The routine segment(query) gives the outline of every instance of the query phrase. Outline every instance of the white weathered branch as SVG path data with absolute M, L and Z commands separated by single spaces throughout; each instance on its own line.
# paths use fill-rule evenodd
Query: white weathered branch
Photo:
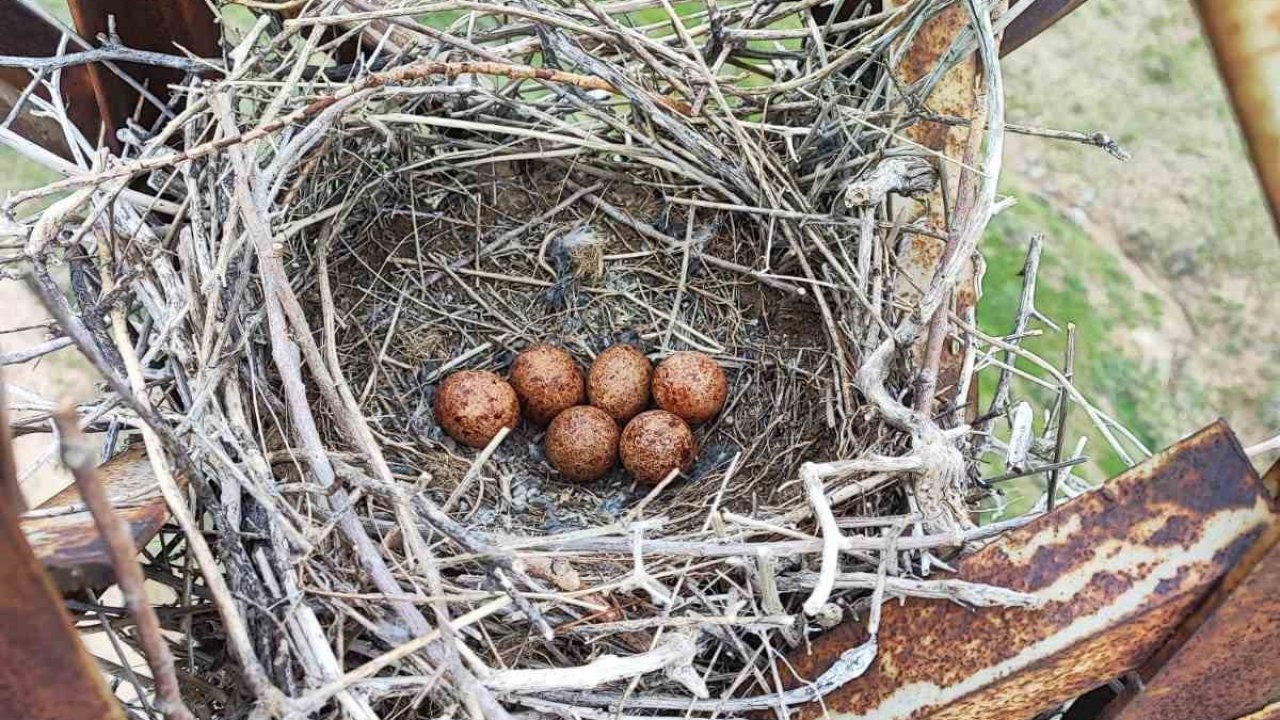
M 882 160 L 877 166 L 864 176 L 846 186 L 842 197 L 845 207 L 851 209 L 878 205 L 891 193 L 912 196 L 930 192 L 936 184 L 937 175 L 933 167 L 925 158 L 917 156 L 894 156 Z
M 604 655 L 585 665 L 575 667 L 495 671 L 483 684 L 496 692 L 544 692 L 556 690 L 589 690 L 617 681 L 626 680 L 659 671 L 686 676 L 681 668 L 690 668 L 697 649 L 693 636 L 682 633 L 670 633 L 650 651 L 627 657 Z M 707 698 L 706 687 L 689 687 L 698 698 Z
M 890 576 L 886 578 L 886 593 L 899 596 L 949 600 L 961 604 L 974 607 L 1038 607 L 1042 601 L 1035 595 L 996 586 L 954 579 L 920 580 Z M 838 573 L 834 579 L 834 589 L 873 589 L 876 584 L 876 574 L 867 572 Z M 790 591 L 802 591 L 817 581 L 817 573 L 805 572 L 780 579 L 780 589 Z
M 810 597 L 806 600 L 803 607 L 805 614 L 811 617 L 817 615 L 829 598 L 838 569 L 841 544 L 843 537 L 837 524 L 829 504 L 826 499 L 821 478 L 817 473 L 812 463 L 806 463 L 800 470 L 806 491 L 822 530 L 822 553 L 820 571 Z

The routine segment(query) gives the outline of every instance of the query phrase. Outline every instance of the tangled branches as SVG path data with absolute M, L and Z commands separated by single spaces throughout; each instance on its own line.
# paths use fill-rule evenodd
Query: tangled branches
M 14 262 L 29 268 L 63 335 L 22 358 L 76 344 L 107 381 L 109 392 L 76 408 L 85 430 L 141 435 L 192 560 L 166 564 L 173 581 L 200 589 L 185 600 L 218 620 L 186 627 L 185 664 L 226 717 L 331 714 L 352 718 L 390 717 L 426 703 L 425 714 L 501 719 L 518 709 L 579 718 L 677 710 L 708 717 L 808 702 L 859 676 L 874 658 L 880 604 L 893 595 L 1034 607 L 1034 596 L 924 576 L 947 555 L 1006 527 L 973 525 L 977 454 L 971 429 L 932 407 L 966 392 L 980 345 L 1014 353 L 1017 339 L 986 338 L 949 313 L 954 291 L 993 211 L 1005 120 L 990 5 L 963 0 L 970 27 L 939 64 L 980 64 L 985 92 L 963 160 L 903 139 L 913 126 L 940 122 L 927 112 L 933 80 L 899 84 L 895 69 L 924 26 L 958 6 L 948 0 L 920 0 L 817 24 L 807 3 L 450 1 L 390 7 L 352 0 L 303 3 L 289 19 L 262 7 L 252 28 L 229 36 L 217 79 L 190 79 L 147 137 L 127 137 L 122 157 L 90 152 L 54 184 L 9 196 L 3 207 Z M 722 417 L 700 430 L 700 465 L 659 492 L 637 491 L 620 472 L 584 488 L 560 482 L 539 456 L 537 428 L 521 427 L 474 456 L 443 437 L 430 412 L 435 383 L 456 367 L 503 368 L 513 350 L 550 339 L 586 361 L 618 339 L 639 345 L 655 359 L 685 347 L 715 354 L 729 370 L 733 391 Z M 816 679 L 788 675 L 784 652 L 865 606 L 873 638 Z M 924 288 L 905 288 L 896 244 L 908 236 L 937 238 L 942 257 Z M 938 167 L 960 175 L 961 199 L 942 228 L 899 212 L 918 195 L 938 204 Z M 969 339 L 964 379 L 939 391 L 937 349 L 951 335 Z M 221 671 L 198 646 L 225 641 L 239 672 Z M 71 267 L 70 301 L 60 290 L 57 265 Z M 28 217 L 28 202 L 60 198 Z M 7 134 L 29 156 L 57 163 Z M 75 148 L 89 146 L 62 118 Z M 204 541 L 207 517 L 219 554 Z

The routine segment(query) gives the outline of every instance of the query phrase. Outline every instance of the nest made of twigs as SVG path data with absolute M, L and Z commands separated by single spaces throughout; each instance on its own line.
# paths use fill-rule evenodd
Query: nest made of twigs
M 221 559 L 215 564 L 195 518 L 175 516 L 188 539 L 193 602 L 213 604 L 222 622 L 185 626 L 193 647 L 224 645 L 240 672 L 228 673 L 205 652 L 189 654 L 184 667 L 207 688 L 207 715 L 311 713 L 352 718 L 459 715 L 501 718 L 518 709 L 573 718 L 681 711 L 730 715 L 813 700 L 866 669 L 888 576 L 900 595 L 949 549 L 1000 530 L 974 527 L 976 452 L 962 412 L 976 345 L 970 336 L 964 374 L 934 407 L 935 365 L 922 341 L 949 297 L 992 209 L 1003 123 L 998 67 L 986 70 L 988 99 L 973 142 L 983 169 L 948 236 L 892 212 L 905 197 L 934 191 L 937 159 L 901 134 L 923 118 L 935 75 L 907 88 L 892 82 L 894 64 L 926 21 L 953 3 L 934 0 L 873 12 L 869 2 L 813 28 L 808 3 L 679 6 L 645 0 L 568 6 L 531 0 L 496 4 L 447 1 L 420 8 L 378 9 L 360 2 L 295 4 L 287 21 L 267 7 L 251 30 L 229 38 L 221 79 L 185 82 L 169 115 L 117 157 L 5 205 L 42 294 L 66 333 L 97 364 L 112 391 L 77 408 L 87 429 L 139 427 L 151 454 L 167 456 L 188 482 Z M 431 413 L 434 386 L 456 368 L 506 370 L 514 353 L 536 342 L 559 344 L 585 365 L 607 345 L 631 342 L 655 359 L 685 348 L 711 353 L 729 374 L 730 396 L 723 413 L 696 432 L 702 449 L 695 469 L 656 491 L 635 487 L 621 470 L 588 485 L 562 483 L 542 458 L 539 429 L 523 425 L 483 453 L 459 447 L 442 434 Z M 872 642 L 815 684 L 779 690 L 783 652 L 869 604 Z M 924 286 L 904 280 L 897 245 L 912 233 L 948 237 L 951 245 Z M 1020 593 L 943 584 L 930 590 L 967 603 L 1032 604 Z M 994 59 L 990 21 L 969 2 L 973 29 L 955 42 Z M 22 202 L 68 189 L 74 191 L 29 219 L 13 212 Z M 77 314 L 59 293 L 51 265 L 71 264 Z M 898 538 L 909 529 L 913 543 L 899 562 Z

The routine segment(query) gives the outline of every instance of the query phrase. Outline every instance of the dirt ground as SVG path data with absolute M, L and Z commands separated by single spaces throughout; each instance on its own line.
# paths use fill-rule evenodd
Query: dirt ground
M 87 396 L 94 391 L 95 373 L 74 349 L 67 348 L 49 355 L 37 361 L 4 367 L 4 379 L 10 386 L 9 403 L 21 402 L 23 393 L 31 393 L 46 400 L 73 399 Z M 16 438 L 17 461 L 23 488 L 30 506 L 34 506 L 56 493 L 71 482 L 70 477 L 62 468 L 57 459 L 52 434 L 37 434 Z M 10 330 L 42 324 L 48 319 L 35 296 L 19 280 L 0 281 L 0 306 L 5 309 L 0 322 L 0 353 L 30 347 L 48 338 L 48 332 L 41 327 L 14 333 Z

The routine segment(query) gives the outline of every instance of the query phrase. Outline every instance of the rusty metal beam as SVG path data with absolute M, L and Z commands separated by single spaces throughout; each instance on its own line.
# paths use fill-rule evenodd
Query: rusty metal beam
M 928 287 L 942 260 L 946 242 L 938 238 L 948 236 L 949 214 L 956 207 L 960 174 L 956 170 L 963 162 L 970 135 L 970 126 L 956 126 L 925 120 L 904 129 L 909 139 L 941 154 L 954 162 L 939 162 L 938 169 L 941 180 L 936 188 L 924 198 L 917 224 L 931 231 L 932 235 L 905 233 L 899 249 L 898 260 L 899 274 L 895 281 L 896 292 L 908 304 L 916 302 L 922 288 Z M 900 84 L 910 85 L 930 75 L 946 54 L 958 33 L 970 24 L 964 3 L 954 3 L 928 20 L 912 40 L 896 70 Z M 972 54 L 948 71 L 937 83 L 926 101 L 929 108 L 939 114 L 969 118 L 973 116 L 977 98 L 977 55 Z M 946 342 L 942 349 L 936 387 L 946 406 L 958 394 L 963 362 L 963 350 Z M 962 316 L 977 303 L 980 292 L 977 269 L 968 261 L 955 285 L 953 311 Z M 923 334 L 912 349 L 918 364 L 923 364 L 928 334 Z M 970 395 L 972 410 L 976 410 L 976 392 Z
M 1229 720 L 1262 710 L 1270 703 L 1280 701 L 1280 523 L 1275 523 L 1232 571 L 1208 600 L 1191 616 L 1142 673 L 1145 681 L 1141 692 L 1126 699 L 1124 706 L 1108 713 L 1117 720 L 1156 720 L 1185 716 L 1191 707 L 1199 720 Z
M 1237 118 L 1249 147 L 1253 163 L 1268 201 L 1273 220 L 1280 230 L 1280 91 L 1280 44 L 1275 40 L 1280 32 L 1280 16 L 1275 3 L 1262 0 L 1195 0 L 1200 19 L 1216 57 L 1219 69 L 1227 85 Z
M 15 516 L 7 507 L 0 507 L 0 608 L 0 717 L 27 720 L 123 720 L 118 703 L 113 699 L 96 666 L 81 644 L 58 594 L 24 540 Z
M 1000 50 L 1002 56 L 1008 55 L 1040 34 L 1084 4 L 1086 0 L 1020 0 L 1018 4 L 1029 3 L 1028 8 L 1017 7 L 1020 13 L 1005 29 Z
M 120 707 L 108 689 L 95 663 L 83 647 L 57 592 L 23 537 L 16 512 L 8 503 L 0 502 L 0 717 L 27 720 L 125 720 Z M 14 458 L 8 434 L 0 435 L 0 463 L 8 474 L 13 472 Z
M 33 517 L 22 520 L 22 529 L 36 556 L 62 592 L 69 593 L 84 587 L 101 587 L 112 583 L 114 572 L 106 546 L 90 514 L 84 510 L 45 517 Z M 145 546 L 163 526 L 169 516 L 167 506 L 155 487 L 154 474 L 143 450 L 136 446 L 114 457 L 97 469 L 109 497 L 119 503 L 126 500 L 117 512 L 130 526 L 137 549 Z M 36 512 L 81 505 L 81 498 L 74 486 L 44 502 Z M 138 496 L 149 488 L 151 493 Z
M 1007 720 L 1031 717 L 1142 665 L 1180 622 L 1276 522 L 1258 477 L 1231 431 L 1220 421 L 1131 470 L 956 563 L 959 578 L 1035 593 L 1046 603 L 1041 609 L 969 609 L 943 601 L 914 600 L 885 606 L 879 642 L 880 654 L 865 675 L 795 713 L 798 720 L 811 720 L 828 714 L 834 718 Z M 813 643 L 811 652 L 791 659 L 801 678 L 814 679 L 846 650 L 865 640 L 861 622 L 840 626 Z
M 26 501 L 21 488 L 14 463 L 8 463 L 0 462 L 0 505 L 6 506 L 10 512 L 16 515 L 23 513 L 27 509 Z M 3 373 L 0 373 L 0 447 L 7 448 L 12 448 L 12 433 L 8 421 L 8 411 L 6 387 L 3 381 Z
M 199 57 L 214 57 L 220 54 L 219 43 L 220 33 L 213 12 L 204 0 L 69 0 L 68 4 L 77 32 L 90 42 L 109 32 L 108 20 L 113 17 L 115 30 L 123 45 L 133 48 L 168 53 L 187 51 Z M 99 113 L 106 127 L 107 144 L 116 149 L 115 133 L 140 108 L 143 124 L 153 120 L 159 113 L 148 104 L 139 105 L 139 94 L 122 79 L 104 67 L 94 64 L 87 66 L 94 85 Z M 135 79 L 145 84 L 149 92 L 166 102 L 169 96 L 168 85 L 180 81 L 184 73 L 175 69 L 121 62 L 121 69 Z
M 56 54 L 63 31 L 22 0 L 0 0 L 0 33 L 0 55 L 42 57 Z M 83 65 L 63 68 L 60 79 L 61 94 L 70 119 L 86 137 L 96 138 L 98 127 L 97 103 L 88 68 Z M 29 112 L 21 112 L 11 126 L 16 133 L 54 152 L 69 158 L 69 151 L 62 130 L 55 119 L 37 117 Z M 31 81 L 33 75 L 24 68 L 2 67 L 0 71 L 0 118 L 5 117 Z M 48 100 L 48 92 L 42 88 L 37 91 L 40 97 Z

